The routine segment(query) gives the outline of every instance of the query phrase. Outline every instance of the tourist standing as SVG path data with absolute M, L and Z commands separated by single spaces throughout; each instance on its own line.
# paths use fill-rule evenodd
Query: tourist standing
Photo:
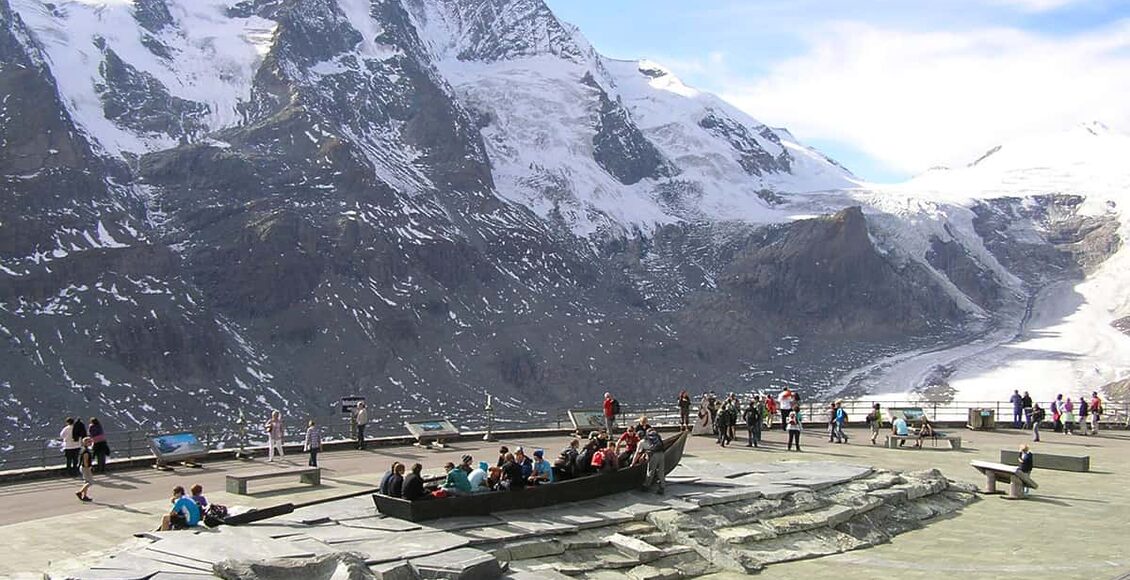
M 1102 401 L 1095 390 L 1094 391 L 1088 408 L 1091 416 L 1089 433 L 1092 434 L 1097 435 L 1099 430 L 1099 423 L 1103 409 Z
M 81 418 L 75 417 L 74 426 L 72 432 L 72 439 L 81 444 L 82 440 L 88 436 L 88 431 Z
M 320 429 L 316 424 L 315 420 L 308 421 L 308 428 L 305 435 L 304 450 L 309 453 L 308 467 L 317 467 L 317 456 L 320 451 L 321 445 L 321 434 Z
M 640 443 L 640 449 L 642 453 L 646 453 L 647 467 L 644 485 L 645 491 L 655 486 L 657 494 L 661 495 L 665 494 L 665 456 L 662 439 L 654 428 L 650 428 Z M 641 457 L 636 459 L 642 461 Z
M 1040 423 L 1045 419 L 1045 411 L 1036 403 L 1034 406 L 1032 414 L 1032 427 L 1033 441 L 1037 442 L 1040 441 L 1040 431 L 1039 433 Z
M 81 442 L 82 447 L 78 459 L 79 470 L 84 484 L 76 494 L 79 500 L 85 502 L 89 502 L 93 500 L 88 496 L 88 492 L 93 483 L 92 459 L 93 457 L 91 447 L 93 443 L 90 437 L 84 437 Z
M 281 459 L 284 455 L 283 446 L 283 422 L 280 411 L 274 410 L 265 425 L 265 430 L 268 437 L 268 461 L 273 461 L 274 453 L 276 448 Z
M 778 412 L 777 401 L 772 395 L 768 394 L 764 396 L 765 411 L 765 427 L 768 429 L 772 429 L 776 417 Z
M 96 464 L 96 470 L 99 474 L 105 472 L 106 457 L 111 453 L 103 427 L 97 418 L 91 417 L 89 420 L 88 434 L 93 442 L 92 450 Z
M 1067 397 L 1061 404 L 1063 412 L 1064 433 L 1068 435 L 1074 434 L 1075 417 L 1074 412 L 1074 404 L 1070 397 Z
M 1020 429 L 1022 425 L 1022 419 L 1024 412 L 1023 398 L 1020 394 L 1018 390 L 1014 390 L 1014 394 L 1009 398 L 1013 406 L 1013 425 L 1015 429 Z
M 778 406 L 782 419 L 783 429 L 788 431 L 787 420 L 793 410 L 795 402 L 793 394 L 787 387 L 780 393 L 778 400 Z
M 1051 402 L 1049 407 L 1051 411 L 1054 432 L 1062 432 L 1062 411 L 1060 407 L 1062 400 L 1062 394 L 1060 394 Z
M 791 451 L 795 443 L 796 451 L 800 452 L 800 437 L 802 429 L 802 425 L 798 417 L 798 413 L 790 413 L 785 420 L 785 430 L 787 433 L 787 449 Z
M 66 475 L 71 477 L 79 475 L 79 464 L 78 459 L 81 448 L 81 443 L 73 437 L 74 418 L 68 416 L 65 420 L 65 424 L 60 433 L 59 437 L 62 442 L 66 463 L 65 471 Z
M 690 430 L 690 415 L 691 399 L 687 391 L 684 389 L 679 393 L 678 400 L 678 405 L 680 416 L 680 426 L 681 430 Z
M 605 430 L 609 437 L 613 436 L 615 424 L 615 417 L 619 414 L 620 406 L 617 400 L 613 398 L 610 392 L 605 392 L 603 402 L 603 414 L 605 422 Z
M 758 396 L 753 396 L 744 412 L 743 417 L 747 425 L 748 437 L 747 447 L 759 447 L 759 443 L 761 439 L 761 433 L 763 417 L 762 412 Z
M 354 422 L 356 426 L 356 444 L 358 449 L 365 449 L 365 429 L 369 419 L 365 402 L 361 401 L 357 405 L 355 409 L 355 415 Z
M 1031 419 L 1033 407 L 1033 400 L 1028 391 L 1025 391 L 1022 399 L 1022 403 L 1025 419 L 1025 428 L 1027 429 L 1031 428 Z
M 871 411 L 866 418 L 866 422 L 869 428 L 871 436 L 870 440 L 872 445 L 876 444 L 876 441 L 881 429 L 882 424 L 881 407 L 880 403 L 874 403 Z

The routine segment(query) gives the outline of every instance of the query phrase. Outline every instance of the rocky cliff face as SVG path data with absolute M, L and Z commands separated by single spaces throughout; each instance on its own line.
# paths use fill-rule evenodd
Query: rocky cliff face
M 852 176 L 829 160 L 713 97 L 684 86 L 659 65 L 606 60 L 538 0 L 244 0 L 173 0 L 47 5 L 27 0 L 0 0 L 0 202 L 0 316 L 3 434 L 45 428 L 64 413 L 100 414 L 116 427 L 166 428 L 280 407 L 295 415 L 320 414 L 340 395 L 366 394 L 381 416 L 472 415 L 490 392 L 515 416 L 587 401 L 609 387 L 626 400 L 645 400 L 679 388 L 738 389 L 792 383 L 818 393 L 834 388 L 837 375 L 884 352 L 985 326 L 1022 285 L 1006 273 L 1032 267 L 1031 257 L 1013 256 L 1002 221 L 1033 223 L 1046 213 L 1014 215 L 991 203 L 978 210 L 977 228 L 997 265 L 970 239 L 938 232 L 928 254 L 899 245 L 908 225 L 848 193 L 814 193 L 853 185 Z M 1091 268 L 1117 247 L 1108 225 L 1069 218 L 1045 244 L 1066 267 Z

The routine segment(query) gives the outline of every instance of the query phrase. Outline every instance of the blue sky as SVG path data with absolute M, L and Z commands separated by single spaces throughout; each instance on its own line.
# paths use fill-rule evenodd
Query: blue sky
M 1130 90 L 1130 2 L 1105 0 L 785 0 L 696 2 L 687 0 L 545 0 L 561 19 L 577 25 L 602 55 L 614 58 L 649 58 L 667 66 L 688 84 L 720 94 L 764 123 L 790 128 L 800 139 L 839 160 L 862 177 L 881 182 L 899 181 L 935 165 L 965 163 L 996 144 L 1034 133 L 1062 130 L 1093 119 L 1124 131 L 1130 123 L 1130 108 L 1122 104 Z

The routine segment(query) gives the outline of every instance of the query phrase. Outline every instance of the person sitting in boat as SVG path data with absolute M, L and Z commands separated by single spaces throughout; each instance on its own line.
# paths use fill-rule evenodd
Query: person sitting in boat
M 471 488 L 471 493 L 479 493 L 491 490 L 488 484 L 488 464 L 485 462 L 479 462 L 477 467 L 469 474 L 468 478 Z
M 475 468 L 473 464 L 473 459 L 471 455 L 467 454 L 462 456 L 461 460 L 461 464 L 458 466 L 465 474 L 469 475 Z
M 574 470 L 574 477 L 578 477 L 589 474 L 592 469 L 591 465 L 593 457 L 600 448 L 601 450 L 600 442 L 594 431 L 590 436 L 586 444 L 577 457 Z
M 621 465 L 628 464 L 635 453 L 640 440 L 639 433 L 636 429 L 630 427 L 625 429 L 624 433 L 619 437 L 616 443 L 616 448 L 618 461 Z M 646 435 L 646 430 L 642 433 Z
M 551 483 L 556 482 L 552 467 L 548 461 L 544 459 L 544 452 L 541 448 L 534 451 L 533 470 L 532 474 L 528 479 L 529 483 L 536 485 L 538 484 Z
M 490 466 L 488 470 L 487 481 L 487 487 L 491 490 L 500 489 L 500 483 L 502 479 L 503 472 L 501 467 L 497 466 Z
M 507 446 L 504 445 L 499 448 L 499 453 L 497 461 L 496 466 L 501 468 L 506 460 L 506 455 L 510 453 L 510 452 Z
M 522 478 L 528 480 L 533 474 L 533 461 L 527 456 L 526 456 L 522 447 L 519 447 L 515 450 L 514 457 L 515 462 L 520 466 Z
M 616 450 L 613 443 L 609 443 L 607 447 L 599 450 L 593 455 L 592 466 L 596 472 L 603 473 L 612 472 L 617 470 L 619 466 Z
M 575 472 L 579 455 L 579 440 L 575 438 L 570 441 L 569 445 L 564 448 L 557 459 L 553 467 L 557 480 L 565 480 L 575 477 Z
M 430 499 L 431 495 L 425 490 L 423 479 L 421 475 L 422 466 L 419 462 L 412 465 L 409 475 L 404 477 L 403 484 L 402 497 L 407 500 L 415 501 L 416 500 Z
M 380 482 L 378 490 L 380 494 L 396 497 L 391 491 L 392 480 L 395 478 L 398 468 L 403 465 L 398 461 L 394 461 L 390 467 L 389 471 L 385 473 Z
M 651 427 L 647 415 L 641 415 L 633 429 L 635 433 L 637 442 L 645 436 L 647 432 Z
M 526 484 L 526 479 L 522 474 L 522 468 L 516 460 L 516 455 L 508 453 L 505 457 L 505 461 L 501 469 L 501 478 L 499 484 L 499 489 L 503 490 L 518 491 L 524 488 Z
M 453 462 L 447 462 L 444 467 L 446 472 L 446 478 L 441 489 L 449 495 L 458 496 L 469 495 L 472 491 L 472 487 L 467 475 L 460 466 L 456 466 Z

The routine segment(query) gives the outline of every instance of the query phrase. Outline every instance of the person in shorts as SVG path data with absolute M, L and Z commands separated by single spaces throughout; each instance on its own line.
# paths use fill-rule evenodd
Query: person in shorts
M 81 442 L 82 446 L 78 459 L 79 468 L 84 484 L 76 494 L 79 500 L 85 502 L 89 502 L 93 500 L 89 496 L 88 492 L 93 483 L 93 455 L 92 451 L 93 439 L 90 437 L 84 437 Z

